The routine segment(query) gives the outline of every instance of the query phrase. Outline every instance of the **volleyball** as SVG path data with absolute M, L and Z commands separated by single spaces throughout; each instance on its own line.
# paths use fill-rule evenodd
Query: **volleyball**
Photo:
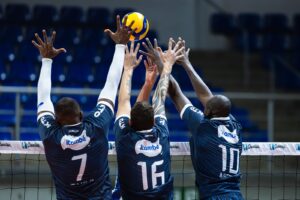
M 145 38 L 149 30 L 149 24 L 147 18 L 142 14 L 138 12 L 132 12 L 127 14 L 128 18 L 127 19 L 126 26 L 129 26 L 133 20 L 134 22 L 134 23 L 131 28 L 133 29 L 131 30 L 137 29 L 132 35 L 130 38 L 131 41 L 137 41 L 142 39 Z M 124 23 L 125 16 L 124 18 L 123 16 L 122 23 Z

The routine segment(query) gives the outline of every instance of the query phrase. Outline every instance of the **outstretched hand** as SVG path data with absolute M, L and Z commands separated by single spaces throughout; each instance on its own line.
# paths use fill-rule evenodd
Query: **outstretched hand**
M 177 38 L 180 40 L 177 40 L 182 42 L 180 46 L 181 47 L 179 48 L 184 47 L 184 50 L 180 53 L 182 54 L 179 54 L 184 56 L 180 58 L 175 62 L 178 64 L 184 66 L 184 65 L 188 65 L 190 63 L 189 56 L 190 49 L 189 47 L 186 51 L 185 39 L 184 41 L 181 37 Z M 175 44 L 175 41 L 174 42 Z
M 145 82 L 150 84 L 153 85 L 154 85 L 155 82 L 158 76 L 157 71 L 157 65 L 153 63 L 151 59 L 148 56 L 147 59 L 148 60 L 144 60 L 144 64 L 146 69 L 146 75 Z
M 124 66 L 124 70 L 132 69 L 132 70 L 137 66 L 139 65 L 142 60 L 142 56 L 141 54 L 137 60 L 137 54 L 140 47 L 140 46 L 139 42 L 136 47 L 135 49 L 134 46 L 134 41 L 132 41 L 130 47 L 130 51 L 126 45 L 125 53 Z
M 48 37 L 45 30 L 42 31 L 44 41 L 41 39 L 37 33 L 35 33 L 35 36 L 38 43 L 35 42 L 37 41 L 32 40 L 32 44 L 38 49 L 42 58 L 49 58 L 51 59 L 55 57 L 59 54 L 62 53 L 66 53 L 66 49 L 65 48 L 61 48 L 57 49 L 53 47 L 53 44 L 55 40 L 56 34 L 56 33 L 54 30 L 52 33 L 51 38 Z
M 143 45 L 147 52 L 145 52 L 141 50 L 139 52 L 143 55 L 148 57 L 146 58 L 150 58 L 155 65 L 157 66 L 159 71 L 161 72 L 163 67 L 163 65 L 158 48 L 159 48 L 157 43 L 157 39 L 154 39 L 154 47 L 151 43 L 149 39 L 150 38 L 146 38 L 146 40 L 147 44 L 143 42 L 142 45 Z
M 164 64 L 163 73 L 171 74 L 172 68 L 174 64 L 177 60 L 182 59 L 183 56 L 181 52 L 184 51 L 184 47 L 182 45 L 182 41 L 178 41 L 174 47 L 173 42 L 174 41 L 171 37 L 169 40 L 168 46 L 168 50 L 164 52 L 162 52 L 161 48 L 158 48 L 158 50 L 162 59 L 162 63 Z M 180 47 L 181 45 L 181 49 Z
M 129 26 L 126 26 L 128 17 L 127 14 L 124 19 L 124 22 L 121 26 L 120 17 L 118 14 L 116 18 L 117 28 L 116 32 L 113 32 L 109 29 L 105 29 L 104 32 L 109 35 L 112 40 L 117 44 L 124 44 L 124 45 L 128 43 L 130 38 L 130 37 L 135 30 L 136 32 L 136 29 L 132 30 L 131 28 L 134 23 L 134 21 L 131 22 Z

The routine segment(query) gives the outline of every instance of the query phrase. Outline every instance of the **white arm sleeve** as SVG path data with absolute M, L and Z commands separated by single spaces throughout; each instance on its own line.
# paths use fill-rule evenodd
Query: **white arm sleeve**
M 54 107 L 50 97 L 51 89 L 51 73 L 52 63 L 52 59 L 44 58 L 42 60 L 42 65 L 38 82 L 37 95 L 37 99 L 38 103 L 37 105 L 38 107 L 37 112 L 39 113 L 43 111 L 48 113 L 54 114 Z M 45 113 L 41 113 L 38 117 L 38 119 L 41 118 L 44 114 Z
M 121 77 L 123 69 L 125 54 L 125 45 L 121 44 L 116 44 L 115 49 L 114 55 L 107 77 L 106 82 L 99 96 L 98 100 L 101 99 L 107 99 L 111 100 L 115 105 L 115 101 L 119 84 Z

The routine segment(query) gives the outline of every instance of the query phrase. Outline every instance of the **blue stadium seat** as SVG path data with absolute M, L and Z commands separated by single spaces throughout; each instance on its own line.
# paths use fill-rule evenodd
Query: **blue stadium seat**
M 266 14 L 264 17 L 263 23 L 263 27 L 264 31 L 269 32 L 271 32 L 284 33 L 288 31 L 288 19 L 286 15 L 284 14 L 275 13 L 273 14 Z
M 87 95 L 83 97 L 87 100 L 83 101 L 85 102 L 81 101 L 80 105 L 82 110 L 85 111 L 85 115 L 89 114 L 89 113 L 96 105 L 98 100 L 98 96 L 92 95 L 93 96 Z
M 6 133 L 6 131 L 4 132 L 1 131 L 0 134 L 0 140 L 12 140 L 12 134 L 11 133 L 7 131 Z
M 77 29 L 72 27 L 60 27 L 62 28 L 57 28 L 56 31 L 57 33 L 55 41 L 56 48 L 60 48 L 63 47 L 67 49 L 68 52 L 68 47 L 71 48 L 75 45 L 79 43 L 79 37 L 77 33 Z
M 16 56 L 14 50 L 13 45 L 6 43 L 0 43 L 0 50 L 1 54 L 0 55 L 0 59 L 3 61 L 12 61 L 14 60 Z
M 185 142 L 189 141 L 189 132 L 187 131 L 177 131 L 173 130 L 175 131 L 170 131 L 169 137 L 170 139 L 170 141 Z M 170 125 L 169 126 L 170 128 Z
M 0 78 L 2 85 L 4 83 L 7 78 L 7 71 L 5 65 L 1 60 L 0 62 Z
M 254 51 L 259 50 L 261 47 L 261 43 L 259 40 L 259 35 L 257 35 L 261 32 L 262 28 L 262 22 L 261 18 L 258 14 L 252 13 L 243 13 L 238 15 L 238 24 L 239 32 L 236 37 L 235 39 L 237 48 L 244 51 L 246 50 L 251 52 Z
M 64 82 L 65 82 L 66 79 L 65 70 L 64 66 L 60 64 L 56 64 L 56 66 L 53 66 L 52 71 L 52 78 L 53 84 L 54 86 L 58 84 L 60 84 Z
M 23 109 L 26 110 L 36 110 L 37 108 L 37 95 L 35 94 L 21 94 L 21 104 Z
M 24 37 L 23 39 L 22 27 L 15 25 L 6 25 L 1 28 L 0 35 L 0 41 L 5 44 L 10 45 L 13 47 L 16 44 L 23 41 Z
M 31 133 L 23 132 L 25 133 L 20 133 L 20 140 L 25 141 L 40 141 L 41 139 L 38 133 Z
M 28 19 L 29 15 L 29 7 L 25 4 L 7 4 L 5 10 L 5 22 L 9 23 L 22 24 L 26 23 Z
M 5 109 L 14 110 L 15 108 L 15 94 L 9 93 L 0 93 L 0 109 Z
M 63 25 L 74 25 L 74 26 L 78 25 L 82 23 L 83 13 L 83 11 L 81 7 L 71 6 L 63 6 L 60 10 L 59 19 L 59 23 Z
M 185 122 L 179 118 L 169 118 L 168 121 L 168 126 L 171 132 L 172 131 L 184 131 L 188 130 L 187 126 Z
M 34 64 L 29 62 L 19 61 L 13 61 L 10 66 L 10 72 L 8 75 L 8 81 L 11 82 L 18 83 L 22 85 L 24 85 L 31 82 L 35 82 L 37 79 L 37 73 Z
M 106 36 L 104 36 L 103 30 L 99 28 L 86 28 L 82 30 L 81 43 L 88 47 L 93 47 L 91 48 L 96 49 L 98 48 L 108 44 L 108 40 L 111 40 Z
M 74 83 L 81 84 L 81 86 L 82 86 L 87 83 L 91 83 L 94 82 L 95 77 L 92 71 L 92 66 L 88 64 L 80 63 L 75 63 L 77 64 L 72 64 L 68 66 L 68 72 L 66 75 L 66 81 L 70 83 Z
M 35 5 L 33 9 L 32 21 L 34 25 L 43 26 L 47 25 L 48 26 L 54 23 L 55 17 L 57 15 L 57 11 L 55 7 L 51 5 Z
M 38 50 L 32 45 L 31 41 L 32 39 L 28 40 L 24 40 L 20 45 L 16 55 L 16 59 L 20 60 L 20 61 L 28 63 L 28 62 L 35 63 L 39 63 L 40 65 L 40 54 Z
M 15 115 L 9 114 L 2 114 L 4 115 L 0 115 L 0 125 L 1 127 L 10 126 L 14 126 L 16 121 L 15 120 Z M 1 107 L 3 107 L 2 105 Z
M 91 7 L 93 8 L 89 8 L 87 11 L 86 23 L 92 26 L 94 26 L 100 29 L 104 28 L 110 24 L 111 20 L 111 15 L 110 11 L 106 8 L 100 7 Z
M 101 61 L 101 57 L 100 53 L 98 53 L 97 49 L 92 47 L 93 46 L 87 47 L 83 46 L 77 46 L 79 47 L 75 48 L 74 57 L 74 63 L 79 64 L 99 64 Z
M 36 127 L 37 125 L 37 115 L 23 115 L 21 118 L 21 127 Z
M 268 33 L 263 36 L 263 49 L 272 52 L 277 52 L 279 53 L 289 48 L 289 39 L 287 35 L 280 33 Z
M 210 28 L 213 33 L 217 34 L 221 34 L 229 36 L 235 34 L 237 29 L 235 17 L 231 14 L 221 13 L 216 13 L 212 15 L 210 19 Z

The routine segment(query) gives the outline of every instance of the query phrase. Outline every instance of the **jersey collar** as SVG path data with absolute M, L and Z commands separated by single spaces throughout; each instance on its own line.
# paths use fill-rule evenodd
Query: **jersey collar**
M 82 122 L 78 122 L 80 123 L 68 125 L 64 125 L 63 127 L 72 127 L 77 126 L 81 124 L 82 124 Z
M 143 133 L 148 133 L 152 132 L 153 128 L 150 128 L 152 129 L 138 131 L 138 132 Z
M 212 118 L 209 120 L 230 120 L 230 119 L 229 115 L 228 117 L 218 117 Z

